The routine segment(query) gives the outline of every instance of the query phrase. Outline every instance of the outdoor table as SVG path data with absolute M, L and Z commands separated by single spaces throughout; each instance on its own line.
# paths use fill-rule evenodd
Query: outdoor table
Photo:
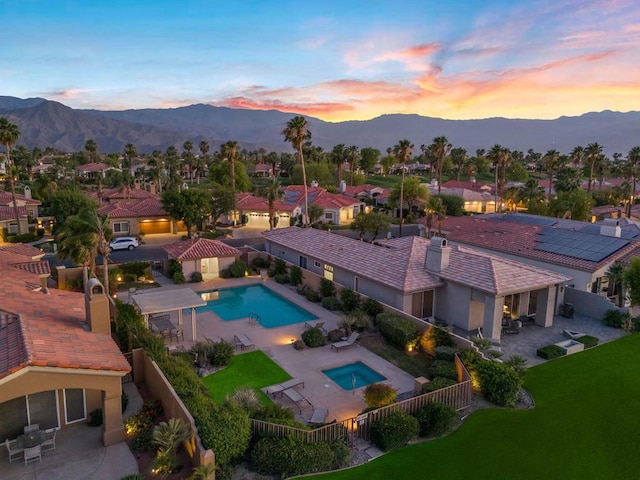
M 46 440 L 46 433 L 42 429 L 37 431 L 31 432 L 21 435 L 17 437 L 17 448 L 21 449 L 30 448 L 40 445 Z
M 164 317 L 166 318 L 160 318 L 156 320 L 150 319 L 151 323 L 160 333 L 167 332 L 171 332 L 177 329 L 175 326 L 170 320 L 171 319 Z

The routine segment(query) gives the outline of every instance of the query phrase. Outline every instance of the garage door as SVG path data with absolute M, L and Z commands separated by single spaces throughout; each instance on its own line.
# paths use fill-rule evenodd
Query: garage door
M 139 225 L 140 231 L 145 234 L 171 233 L 171 220 L 154 220 L 152 221 L 141 221 Z
M 268 213 L 247 213 L 247 226 L 268 229 L 269 227 L 269 217 Z

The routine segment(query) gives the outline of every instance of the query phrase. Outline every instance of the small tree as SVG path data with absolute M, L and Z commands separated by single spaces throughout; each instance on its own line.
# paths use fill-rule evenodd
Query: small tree
M 628 295 L 633 306 L 636 306 L 640 305 L 640 257 L 633 257 L 631 262 L 624 275 L 624 282 L 628 290 Z
M 397 390 L 389 385 L 381 383 L 374 383 L 366 386 L 364 393 L 364 399 L 368 408 L 378 408 L 395 403 L 397 398 Z

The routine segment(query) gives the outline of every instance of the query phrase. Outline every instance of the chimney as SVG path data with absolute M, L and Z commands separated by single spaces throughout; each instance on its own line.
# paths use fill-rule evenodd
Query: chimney
M 98 333 L 111 334 L 110 317 L 110 303 L 109 299 L 105 293 L 103 286 L 97 278 L 91 278 L 85 285 L 85 301 L 86 321 L 91 332 Z
M 609 218 L 604 220 L 600 227 L 600 235 L 621 238 L 621 232 L 620 219 Z
M 346 191 L 346 182 L 345 180 L 341 180 L 339 186 L 339 192 L 340 194 L 344 194 Z
M 449 260 L 451 249 L 447 244 L 447 240 L 436 236 L 431 238 L 430 244 L 427 248 L 427 252 L 425 260 L 425 270 L 433 272 L 440 272 L 449 266 Z
M 30 199 L 32 198 L 32 194 L 31 189 L 29 186 L 25 186 L 24 189 L 24 196 L 26 199 Z
M 474 176 L 470 176 L 469 179 L 470 182 L 472 183 L 476 183 L 476 177 Z

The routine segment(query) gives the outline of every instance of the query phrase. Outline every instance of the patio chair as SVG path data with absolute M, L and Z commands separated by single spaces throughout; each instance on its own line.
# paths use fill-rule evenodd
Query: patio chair
M 57 431 L 56 428 L 52 428 L 45 430 L 45 439 L 41 445 L 41 451 L 55 450 L 55 440 Z
M 171 331 L 171 335 L 172 339 L 175 338 L 177 343 L 184 341 L 184 330 L 182 329 L 178 329 L 172 332 Z
M 17 447 L 17 440 L 12 440 L 6 439 L 5 444 L 8 451 L 10 463 L 22 457 L 24 450 Z
M 31 424 L 33 425 L 28 425 L 23 428 L 25 434 L 27 433 L 36 432 L 40 430 L 39 424 Z
M 359 332 L 352 332 L 352 333 L 348 339 L 343 341 L 338 342 L 331 344 L 331 348 L 337 350 L 335 351 L 340 351 L 340 349 L 344 348 L 349 347 L 355 344 L 356 341 L 359 336 Z
M 255 349 L 255 345 L 253 342 L 247 335 L 243 333 L 239 333 L 239 334 L 234 335 L 234 340 L 236 343 L 236 347 L 240 346 L 242 350 L 243 350 L 250 347 Z
M 302 405 L 305 401 L 309 406 L 312 406 L 308 399 L 301 394 L 293 388 L 290 388 L 283 391 L 283 395 L 285 396 L 294 403 L 298 406 L 300 414 L 302 411 Z
M 279 393 L 282 394 L 283 391 L 301 385 L 304 389 L 304 381 L 298 378 L 293 378 L 289 380 L 280 384 L 273 385 L 265 388 L 265 393 L 274 396 Z
M 41 456 L 41 447 L 42 446 L 38 445 L 30 448 L 26 448 L 24 451 L 24 459 L 25 465 L 33 461 L 41 461 L 42 457 Z
M 317 328 L 321 329 L 323 333 L 327 334 L 327 332 L 325 328 L 324 327 L 325 322 L 323 320 L 322 322 L 318 321 L 313 324 L 309 322 L 305 322 L 304 326 L 306 330 L 307 329 Z
M 328 410 L 325 408 L 314 408 L 314 410 L 311 418 L 308 423 L 311 424 L 320 424 L 325 423 L 326 420 L 328 415 Z

